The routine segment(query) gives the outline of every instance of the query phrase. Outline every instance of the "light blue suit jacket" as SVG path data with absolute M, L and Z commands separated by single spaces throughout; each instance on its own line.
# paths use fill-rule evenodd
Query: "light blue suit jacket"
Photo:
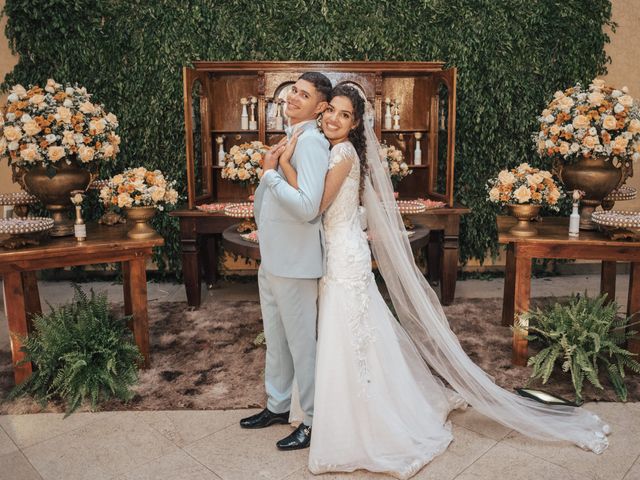
M 261 258 L 261 267 L 273 275 L 289 278 L 320 278 L 324 272 L 324 247 L 321 217 L 318 213 L 322 197 L 329 159 L 329 143 L 318 129 L 314 120 L 300 124 L 297 128 L 303 129 L 290 162 L 297 172 L 299 188 L 297 190 L 288 184 L 280 169 L 265 172 L 255 193 L 254 212 L 258 227 Z

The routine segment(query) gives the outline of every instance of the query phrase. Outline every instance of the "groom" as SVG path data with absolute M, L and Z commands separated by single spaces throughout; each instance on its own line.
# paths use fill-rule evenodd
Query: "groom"
M 325 176 L 328 170 L 329 144 L 317 127 L 316 118 L 327 106 L 332 86 L 328 78 L 321 73 L 307 72 L 298 78 L 287 97 L 286 113 L 291 125 L 286 129 L 288 138 L 296 131 L 301 131 L 290 163 L 297 170 L 299 189 L 293 189 L 278 169 L 278 154 L 282 152 L 283 144 L 275 147 L 266 155 L 263 167 L 264 173 L 255 195 L 254 210 L 259 233 L 259 243 L 262 262 L 258 274 L 261 307 L 267 348 L 265 374 L 265 386 L 268 399 L 267 406 L 262 412 L 241 420 L 240 425 L 244 428 L 263 428 L 271 425 L 288 423 L 294 373 L 299 391 L 304 420 L 292 434 L 276 443 L 280 450 L 291 450 L 309 447 L 313 416 L 318 280 L 323 274 L 323 254 L 321 220 L 318 214 L 323 192 Z

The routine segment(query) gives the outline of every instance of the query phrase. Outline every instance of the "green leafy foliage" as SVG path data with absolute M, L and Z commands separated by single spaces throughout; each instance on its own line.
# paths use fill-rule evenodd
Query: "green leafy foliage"
M 457 201 L 474 209 L 463 220 L 461 235 L 461 259 L 484 258 L 488 250 L 497 252 L 495 210 L 486 201 L 485 180 L 500 170 L 527 161 L 536 167 L 550 167 L 536 156 L 530 138 L 537 116 L 555 91 L 580 82 L 585 84 L 606 70 L 607 57 L 603 48 L 609 40 L 602 27 L 612 25 L 610 0 L 537 0 L 508 0 L 500 3 L 493 0 L 357 0 L 267 0 L 259 2 L 244 0 L 177 0 L 120 2 L 112 0 L 6 0 L 5 13 L 8 17 L 6 32 L 13 49 L 21 57 L 17 66 L 5 79 L 4 88 L 15 83 L 41 83 L 51 76 L 59 82 L 76 82 L 84 86 L 119 117 L 122 143 L 117 163 L 103 166 L 103 177 L 136 165 L 160 169 L 171 179 L 177 179 L 182 195 L 186 195 L 186 178 L 181 67 L 195 60 L 390 60 L 419 61 L 442 60 L 458 69 L 455 187 Z M 166 246 L 154 257 L 160 268 L 180 273 L 178 221 L 166 215 L 156 215 L 154 225 L 166 239 Z
M 615 302 L 606 302 L 606 294 L 595 298 L 585 296 L 573 295 L 567 304 L 556 303 L 546 311 L 538 309 L 528 312 L 520 317 L 521 324 L 529 324 L 529 341 L 539 341 L 543 347 L 539 352 L 528 360 L 528 365 L 534 368 L 530 379 L 541 379 L 545 384 L 559 365 L 562 371 L 569 374 L 575 390 L 577 402 L 582 403 L 582 390 L 585 379 L 599 389 L 603 389 L 599 376 L 600 371 L 604 369 L 610 380 L 619 399 L 623 401 L 627 401 L 627 389 L 624 382 L 626 368 L 640 374 L 640 365 L 623 346 L 628 338 L 637 333 L 629 328 L 629 318 L 619 317 L 617 313 L 619 308 Z
M 92 292 L 89 297 L 75 284 L 74 301 L 33 318 L 34 332 L 25 338 L 21 349 L 26 355 L 24 362 L 31 361 L 36 367 L 30 377 L 11 392 L 10 397 L 30 394 L 43 404 L 52 399 L 62 399 L 67 405 L 67 415 L 73 412 L 86 400 L 91 401 L 91 406 L 95 409 L 98 403 L 113 397 L 126 401 L 132 398 L 131 386 L 137 383 L 137 364 L 143 359 L 126 324 L 129 318 L 117 319 L 110 313 L 106 295 Z

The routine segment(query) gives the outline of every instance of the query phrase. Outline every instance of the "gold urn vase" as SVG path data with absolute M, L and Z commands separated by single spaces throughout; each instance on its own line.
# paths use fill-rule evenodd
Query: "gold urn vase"
M 612 161 L 603 157 L 580 158 L 576 163 L 564 163 L 556 162 L 554 170 L 568 191 L 577 190 L 583 191 L 584 195 L 580 202 L 580 230 L 594 230 L 596 226 L 591 219 L 591 215 L 597 206 L 601 205 L 605 197 L 623 184 L 630 172 L 624 165 L 618 166 L 614 165 Z
M 156 206 L 141 206 L 139 207 L 132 207 L 124 208 L 125 215 L 130 223 L 134 224 L 127 232 L 127 237 L 134 239 L 146 239 L 153 236 L 157 233 L 147 222 L 152 219 L 156 212 Z
M 71 190 L 86 190 L 91 180 L 91 175 L 89 171 L 79 166 L 74 160 L 69 164 L 65 161 L 60 161 L 59 165 L 48 171 L 44 166 L 37 166 L 23 173 L 22 180 L 27 191 L 37 197 L 44 206 L 51 214 L 54 221 L 54 225 L 48 234 L 52 236 L 64 236 L 73 235 L 74 231 L 73 220 L 68 217 L 68 211 L 71 207 Z M 55 171 L 54 176 L 49 175 Z
M 508 231 L 513 235 L 520 237 L 531 237 L 537 235 L 538 232 L 531 222 L 538 217 L 542 205 L 522 204 L 509 204 L 507 205 L 510 215 L 516 218 L 518 223 Z

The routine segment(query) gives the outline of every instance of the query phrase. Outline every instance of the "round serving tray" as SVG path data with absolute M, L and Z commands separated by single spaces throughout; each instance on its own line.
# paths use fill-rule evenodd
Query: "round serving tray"
M 259 243 L 258 234 L 258 232 L 259 231 L 255 230 L 249 233 L 241 234 L 240 233 L 240 237 L 244 240 L 254 243 Z
M 212 213 L 224 212 L 225 209 L 228 204 L 226 203 L 210 203 L 212 204 L 207 204 L 197 205 L 196 208 L 201 211 Z
M 637 189 L 629 186 L 623 185 L 619 189 L 612 192 L 603 200 L 608 201 L 621 201 L 632 200 L 636 198 L 637 194 Z
M 0 194 L 0 205 L 13 206 L 25 205 L 29 205 L 37 203 L 38 199 L 33 195 L 24 191 L 19 192 L 9 193 Z
M 426 209 L 426 205 L 422 202 L 415 200 L 398 200 L 397 202 L 398 208 L 401 214 L 416 214 L 424 212 Z
M 27 217 L 25 218 L 20 218 L 0 219 L 0 234 L 11 235 L 20 235 L 47 231 L 53 227 L 54 223 L 53 218 L 43 217 Z
M 254 206 L 253 202 L 241 202 L 239 203 L 229 203 L 224 207 L 224 211 L 225 215 L 238 218 L 248 218 L 253 217 L 254 213 Z
M 617 211 L 596 211 L 592 213 L 592 221 L 600 226 L 607 227 L 629 229 L 640 229 L 640 212 L 636 211 Z
M 102 179 L 98 180 L 95 180 L 90 183 L 88 189 L 93 190 L 100 190 L 104 187 L 109 185 L 109 180 L 107 179 Z

